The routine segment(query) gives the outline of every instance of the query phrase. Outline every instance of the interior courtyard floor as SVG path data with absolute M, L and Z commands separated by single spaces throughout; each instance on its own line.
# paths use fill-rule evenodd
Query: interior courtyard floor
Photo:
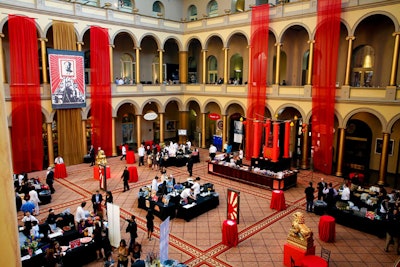
M 343 182 L 343 178 L 302 170 L 298 173 L 297 186 L 284 192 L 287 209 L 279 212 L 269 208 L 273 191 L 249 185 L 208 174 L 207 166 L 208 150 L 200 149 L 200 163 L 193 164 L 193 177 L 201 176 L 201 184 L 212 183 L 219 194 L 219 206 L 214 209 L 187 222 L 182 219 L 175 218 L 170 221 L 169 258 L 177 260 L 184 263 L 188 266 L 236 267 L 245 266 L 283 266 L 284 247 L 291 224 L 291 215 L 297 211 L 304 211 L 306 225 L 314 232 L 314 243 L 316 247 L 316 255 L 320 255 L 321 247 L 328 248 L 331 252 L 329 267 L 362 266 L 392 266 L 398 257 L 391 246 L 389 252 L 384 252 L 385 239 L 340 225 L 336 223 L 336 239 L 334 243 L 325 243 L 318 238 L 318 225 L 320 216 L 305 212 L 305 197 L 304 190 L 310 180 L 316 185 L 322 176 L 328 182 L 332 182 L 336 188 Z M 151 183 L 154 176 L 160 175 L 159 171 L 144 166 L 138 167 L 139 180 L 135 183 L 130 183 L 130 190 L 123 193 L 123 183 L 121 177 L 124 167 L 133 165 L 138 166 L 136 153 L 136 164 L 128 164 L 119 157 L 111 157 L 106 160 L 111 169 L 111 178 L 107 180 L 107 186 L 114 196 L 114 203 L 120 207 L 121 237 L 129 241 L 129 236 L 124 232 L 127 225 L 125 218 L 134 213 L 138 226 L 138 236 L 137 241 L 142 244 L 142 260 L 150 251 L 159 254 L 159 228 L 161 220 L 155 216 L 155 231 L 153 240 L 149 241 L 146 237 L 146 211 L 138 208 L 138 193 L 140 188 Z M 57 214 L 70 207 L 71 213 L 75 214 L 76 209 L 83 200 L 87 202 L 85 209 L 92 211 L 91 196 L 99 187 L 99 182 L 94 180 L 92 167 L 88 164 L 84 163 L 67 167 L 68 177 L 63 179 L 56 179 L 54 185 L 56 192 L 52 196 L 51 203 L 40 206 L 41 211 L 37 218 L 43 221 L 47 218 L 49 208 L 53 208 Z M 240 221 L 238 225 L 239 237 L 239 243 L 237 247 L 229 247 L 223 244 L 221 230 L 223 221 L 227 218 L 227 188 L 240 191 Z M 184 182 L 188 177 L 188 173 L 185 167 L 167 167 L 167 175 L 172 174 L 178 182 Z M 45 181 L 46 170 L 30 173 L 29 177 L 40 177 L 41 181 Z M 103 266 L 103 262 L 94 262 L 86 266 L 95 267 Z M 22 212 L 18 212 L 18 219 L 20 224 L 22 217 Z M 118 255 L 114 252 L 115 260 Z

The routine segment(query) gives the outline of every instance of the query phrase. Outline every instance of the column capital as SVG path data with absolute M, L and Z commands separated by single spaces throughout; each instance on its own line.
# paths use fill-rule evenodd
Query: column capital
M 78 40 L 77 45 L 84 45 L 84 42 L 79 41 Z
M 208 52 L 208 50 L 206 49 L 202 49 L 201 52 L 204 53 Z
M 0 38 L 4 38 L 5 37 L 4 33 L 0 33 Z
M 310 44 L 314 44 L 315 42 L 315 40 L 308 40 L 307 43 Z
M 229 47 L 224 47 L 221 49 L 226 51 L 230 49 Z
M 347 36 L 346 39 L 347 41 L 351 40 L 351 41 L 355 40 L 355 36 Z
M 159 49 L 156 51 L 161 52 L 163 52 L 164 54 L 165 50 L 163 49 Z
M 46 38 L 41 38 L 43 37 L 37 39 L 39 39 L 39 41 L 43 42 L 41 41 L 45 42 L 48 42 L 48 39 Z
M 111 44 L 109 44 L 110 48 L 115 48 L 115 45 Z
M 273 45 L 278 47 L 279 46 L 283 46 L 283 43 L 278 42 Z
M 134 47 L 135 50 L 139 50 L 140 52 L 141 48 L 142 47 L 137 46 Z
M 399 31 L 392 33 L 392 36 L 396 36 L 400 35 L 400 31 Z

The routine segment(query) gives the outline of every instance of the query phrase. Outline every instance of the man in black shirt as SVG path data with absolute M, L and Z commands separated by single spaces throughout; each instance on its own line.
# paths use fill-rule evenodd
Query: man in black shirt
M 306 210 L 307 212 L 311 212 L 313 211 L 313 207 L 314 203 L 313 204 L 314 199 L 314 195 L 315 189 L 312 182 L 310 182 L 309 185 L 305 190 L 307 205 L 306 203 Z

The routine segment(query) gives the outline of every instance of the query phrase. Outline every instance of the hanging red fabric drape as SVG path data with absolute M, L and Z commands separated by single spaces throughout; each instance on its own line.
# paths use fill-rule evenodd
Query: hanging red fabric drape
M 110 67 L 109 44 L 109 38 L 107 29 L 95 26 L 92 26 L 90 30 L 90 57 L 91 79 L 91 99 L 93 123 L 92 128 L 93 129 L 92 142 L 95 148 L 100 147 L 102 148 L 107 156 L 112 156 L 112 120 L 111 97 Z
M 262 126 L 261 128 L 262 122 L 260 121 L 254 121 L 253 123 L 254 127 L 253 136 L 253 142 L 252 157 L 254 158 L 258 158 L 260 153 L 261 147 L 261 141 L 260 134 L 259 134 L 262 130 Z
M 341 0 L 325 0 L 323 1 L 318 1 L 318 20 L 314 50 L 313 75 L 313 83 L 314 85 L 312 99 L 312 144 L 314 148 L 313 160 L 315 169 L 329 175 L 332 168 L 333 130 L 334 119 L 335 89 L 337 69 L 337 64 L 340 30 Z
M 250 73 L 248 87 L 248 103 L 247 118 L 250 120 L 264 120 L 265 107 L 266 101 L 267 66 L 268 50 L 268 38 L 269 16 L 269 4 L 263 5 L 252 7 L 251 41 L 250 62 Z M 246 157 L 248 160 L 251 155 L 259 154 L 262 134 L 262 127 L 257 127 L 257 129 L 253 129 L 252 123 L 248 123 L 246 129 Z M 259 146 L 257 149 L 252 144 L 256 141 L 251 138 L 253 136 L 257 136 Z
M 279 141 L 280 123 L 278 122 L 274 122 L 273 125 L 273 140 L 272 155 L 271 162 L 278 162 L 279 158 Z
M 37 31 L 34 19 L 26 17 L 14 15 L 9 15 L 8 27 L 10 48 L 10 73 L 11 79 L 10 86 L 10 90 L 12 106 L 12 143 L 13 167 L 15 173 L 29 172 L 43 169 L 43 159 L 44 153 L 43 149 L 42 128 L 42 118 L 40 96 L 39 65 L 38 52 L 38 42 Z
M 290 156 L 289 150 L 290 144 L 290 123 L 291 122 L 287 121 L 285 123 L 285 128 L 284 145 L 284 153 L 283 158 L 289 158 Z

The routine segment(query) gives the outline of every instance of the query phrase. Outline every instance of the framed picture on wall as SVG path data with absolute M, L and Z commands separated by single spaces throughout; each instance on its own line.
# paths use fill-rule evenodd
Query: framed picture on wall
M 166 121 L 166 131 L 176 131 L 177 121 L 173 120 L 168 120 L 170 121 Z
M 376 139 L 375 150 L 375 154 L 381 154 L 382 152 L 383 144 L 383 140 L 382 138 L 378 138 Z M 388 154 L 389 156 L 393 156 L 394 150 L 394 140 L 392 139 L 390 139 L 388 147 Z

